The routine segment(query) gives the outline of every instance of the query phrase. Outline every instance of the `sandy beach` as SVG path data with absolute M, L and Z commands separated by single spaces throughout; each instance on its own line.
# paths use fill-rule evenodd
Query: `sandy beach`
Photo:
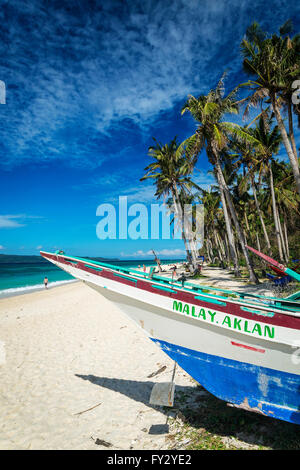
M 168 413 L 161 408 L 149 405 L 150 393 L 154 382 L 171 380 L 173 362 L 149 340 L 142 331 L 97 293 L 79 282 L 47 290 L 0 300 L 0 344 L 2 351 L 0 358 L 0 449 L 105 449 L 106 444 L 111 449 L 167 449 L 166 434 L 162 434 Z M 177 389 L 184 390 L 196 386 L 189 376 L 178 367 L 176 377 Z M 166 370 L 152 378 L 147 377 L 164 366 Z
M 168 449 L 170 444 L 166 426 L 175 416 L 174 410 L 150 405 L 149 398 L 154 383 L 170 381 L 174 363 L 146 337 L 144 332 L 108 301 L 92 289 L 80 282 L 74 282 L 48 290 L 0 299 L 0 449 Z M 203 274 L 208 277 L 197 279 L 197 283 L 272 295 L 265 284 L 250 286 L 244 282 L 233 279 L 226 270 L 205 267 Z M 197 384 L 178 366 L 175 379 L 177 396 L 182 392 L 195 395 Z M 161 368 L 165 369 L 155 375 Z
M 174 263 L 177 267 L 176 272 L 176 276 L 174 276 L 174 281 L 184 273 L 188 281 L 193 282 L 191 283 L 205 286 L 206 285 L 239 292 L 246 292 L 260 295 L 273 296 L 276 294 L 272 289 L 272 285 L 269 281 L 261 282 L 257 285 L 251 284 L 245 279 L 244 280 L 238 279 L 233 276 L 233 271 L 228 269 L 222 269 L 218 267 L 211 267 L 204 263 L 201 273 L 202 273 L 204 277 L 190 280 L 183 267 L 182 263 Z M 165 277 L 172 278 L 172 271 L 174 265 L 162 265 L 163 272 L 160 275 Z M 155 273 L 159 274 L 157 269 Z

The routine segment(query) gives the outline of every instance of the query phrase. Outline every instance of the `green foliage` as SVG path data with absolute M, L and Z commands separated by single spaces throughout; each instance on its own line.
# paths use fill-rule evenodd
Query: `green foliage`
M 275 122 L 273 109 L 276 104 L 289 130 L 288 137 L 292 143 L 294 116 L 300 121 L 300 106 L 291 103 L 292 82 L 300 77 L 300 34 L 293 34 L 292 20 L 287 20 L 276 34 L 266 34 L 257 22 L 249 26 L 241 43 L 244 69 L 250 78 L 248 82 L 237 85 L 229 94 L 225 93 L 225 73 L 213 89 L 197 97 L 190 94 L 182 108 L 182 114 L 189 113 L 195 119 L 196 132 L 181 143 L 177 143 L 176 138 L 164 146 L 156 141 L 154 146 L 149 148 L 149 155 L 153 160 L 146 168 L 142 181 L 150 177 L 156 186 L 156 197 L 171 196 L 168 202 L 169 206 L 176 202 L 182 206 L 186 202 L 193 203 L 198 201 L 204 204 L 205 238 L 201 253 L 209 260 L 209 266 L 233 265 L 237 274 L 234 251 L 237 255 L 239 267 L 247 267 L 251 277 L 248 257 L 244 247 L 246 243 L 285 263 L 294 258 L 300 258 L 299 244 L 300 234 L 300 196 L 297 192 L 295 170 L 292 160 L 288 163 L 285 154 L 278 160 L 284 139 L 277 114 Z M 216 185 L 207 190 L 196 185 L 193 173 L 202 150 L 206 151 L 207 156 L 213 168 L 212 173 L 216 179 Z M 242 126 L 224 119 L 241 112 L 246 119 L 251 107 L 259 106 L 260 110 L 255 119 L 247 125 Z M 226 216 L 222 201 L 226 204 L 231 201 L 233 206 Z M 238 95 L 241 89 L 249 91 L 248 97 L 240 99 Z M 266 267 L 263 262 L 256 260 L 256 265 L 261 269 Z M 285 109 L 290 111 L 286 120 Z M 233 221 L 236 213 L 237 223 Z M 229 245 L 230 235 L 233 241 Z

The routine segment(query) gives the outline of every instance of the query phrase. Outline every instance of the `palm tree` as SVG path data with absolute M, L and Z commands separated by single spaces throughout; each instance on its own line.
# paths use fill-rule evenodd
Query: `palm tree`
M 218 258 L 225 264 L 226 254 L 225 246 L 222 241 L 219 234 L 220 216 L 223 217 L 222 209 L 220 209 L 220 195 L 218 191 L 201 189 L 199 197 L 204 207 L 205 233 L 205 239 L 209 247 L 214 245 L 216 250 L 218 254 Z M 214 242 L 213 244 L 212 239 Z
M 232 200 L 229 189 L 225 180 L 222 169 L 221 155 L 227 148 L 230 135 L 234 135 L 241 140 L 246 139 L 252 142 L 256 140 L 236 124 L 222 121 L 224 114 L 238 112 L 238 104 L 235 98 L 238 89 L 236 88 L 224 98 L 223 81 L 223 76 L 216 88 L 210 91 L 207 96 L 201 95 L 198 99 L 190 95 L 181 113 L 190 112 L 197 123 L 197 128 L 195 134 L 183 142 L 179 148 L 177 153 L 180 155 L 185 152 L 194 165 L 198 155 L 202 148 L 206 148 L 206 152 L 211 164 L 213 165 L 220 189 L 221 198 L 232 257 L 234 260 L 234 251 L 232 243 L 232 231 L 230 217 L 226 214 L 227 204 L 234 223 L 238 238 L 240 244 L 245 258 L 251 282 L 259 282 L 255 273 L 245 245 L 245 241 Z M 238 271 L 238 266 L 235 266 L 235 270 Z
M 155 195 L 158 199 L 163 196 L 167 196 L 171 195 L 177 220 L 181 227 L 183 240 L 185 245 L 188 260 L 192 265 L 195 270 L 197 267 L 197 254 L 193 252 L 190 247 L 190 243 L 183 222 L 183 213 L 182 206 L 180 202 L 180 191 L 190 191 L 191 188 L 196 187 L 198 188 L 196 184 L 192 182 L 189 172 L 190 168 L 187 164 L 186 159 L 182 156 L 178 156 L 177 152 L 178 146 L 176 137 L 168 144 L 163 145 L 155 140 L 155 146 L 150 146 L 148 155 L 155 160 L 145 168 L 146 174 L 139 180 L 153 179 L 156 186 L 156 190 Z
M 260 148 L 256 150 L 252 163 L 254 168 L 259 174 L 265 172 L 269 173 L 269 185 L 272 203 L 272 206 L 275 229 L 280 258 L 283 262 L 284 255 L 281 237 L 280 223 L 278 217 L 273 174 L 272 163 L 273 155 L 278 153 L 281 141 L 281 135 L 278 126 L 274 126 L 273 130 L 269 130 L 272 124 L 271 120 L 267 121 L 261 117 L 259 122 L 251 132 L 261 144 Z
M 252 91 L 250 99 L 251 104 L 256 104 L 266 98 L 270 100 L 283 142 L 291 164 L 296 184 L 297 189 L 300 195 L 300 172 L 297 157 L 297 152 L 293 151 L 292 145 L 285 126 L 284 121 L 281 115 L 280 107 L 285 99 L 290 103 L 291 98 L 290 87 L 292 78 L 294 80 L 300 76 L 299 43 L 299 37 L 295 37 L 292 42 L 289 38 L 275 35 L 269 38 L 260 28 L 257 23 L 253 23 L 247 30 L 246 35 L 241 44 L 242 51 L 244 58 L 243 63 L 244 69 L 248 74 L 256 76 L 254 80 L 250 80 L 241 86 L 249 86 Z M 290 119 L 291 126 L 290 132 L 293 126 Z M 280 32 L 284 32 L 284 28 Z
M 283 162 L 279 162 L 275 160 L 272 166 L 272 172 L 275 180 L 274 189 L 277 206 L 277 211 L 279 230 L 283 248 L 285 261 L 289 262 L 289 247 L 287 233 L 287 214 L 296 214 L 299 218 L 300 212 L 300 198 L 298 194 L 291 183 L 292 179 L 292 175 L 291 168 Z M 281 220 L 283 220 L 283 225 L 281 221 Z
M 281 135 L 279 131 L 279 127 L 275 126 L 271 129 L 273 119 L 261 117 L 256 125 L 255 129 L 249 129 L 249 133 L 254 136 L 257 141 L 260 142 L 260 146 L 254 149 L 254 152 L 251 159 L 249 172 L 248 175 L 252 180 L 257 171 L 259 182 L 263 174 L 269 174 L 269 186 L 272 204 L 273 217 L 274 221 L 276 237 L 281 261 L 284 261 L 284 253 L 282 247 L 281 233 L 279 220 L 277 210 L 272 164 L 273 156 L 277 154 L 279 150 L 281 141 Z
M 299 64 L 300 60 L 300 34 L 296 34 L 293 38 L 288 37 L 293 30 L 293 25 L 291 20 L 288 20 L 280 29 L 280 40 L 283 48 L 286 48 L 289 59 L 289 68 L 291 72 L 286 78 L 285 88 L 282 93 L 282 97 L 287 108 L 288 112 L 289 135 L 291 142 L 293 151 L 297 160 L 297 151 L 294 134 L 293 123 L 293 111 L 298 117 L 298 126 L 300 126 L 300 106 L 292 103 L 293 87 L 293 82 L 299 78 L 299 72 L 300 68 Z
M 256 175 L 258 170 L 254 164 L 254 160 L 256 147 L 246 142 L 241 142 L 236 139 L 233 143 L 233 148 L 237 151 L 240 156 L 240 158 L 235 164 L 237 168 L 243 167 L 243 177 L 240 179 L 238 187 L 238 193 L 242 196 L 247 189 L 248 184 L 250 181 L 251 188 L 253 195 L 257 213 L 259 217 L 267 247 L 268 252 L 271 257 L 272 253 L 270 239 L 267 231 L 263 213 L 261 209 L 256 188 L 260 186 L 260 177 L 259 179 L 258 186 L 255 180 Z
M 248 145 L 243 155 L 248 171 L 244 179 L 251 181 L 254 198 L 264 233 L 268 248 L 271 253 L 271 247 L 257 197 L 255 179 L 256 173 L 258 176 L 259 185 L 263 174 L 269 174 L 269 184 L 272 202 L 274 222 L 280 257 L 282 261 L 283 256 L 280 239 L 280 228 L 278 222 L 273 176 L 271 163 L 273 156 L 278 153 L 281 141 L 281 135 L 278 126 L 274 126 L 271 130 L 272 123 L 272 119 L 261 116 L 255 127 L 247 130 L 256 140 L 260 145 Z

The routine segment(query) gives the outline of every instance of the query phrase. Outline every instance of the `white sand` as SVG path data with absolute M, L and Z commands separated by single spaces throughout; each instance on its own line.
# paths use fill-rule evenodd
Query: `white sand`
M 171 380 L 173 362 L 147 338 L 142 331 L 95 291 L 78 282 L 53 289 L 0 300 L 0 449 L 106 449 L 95 444 L 96 438 L 112 443 L 111 449 L 167 449 L 166 434 L 148 434 L 152 426 L 166 424 L 167 415 L 161 408 L 149 406 L 149 397 L 154 382 Z M 187 374 L 178 368 L 176 382 L 181 390 L 196 386 Z M 164 365 L 168 366 L 166 370 L 155 378 L 146 377 Z M 102 404 L 82 414 L 77 414 L 98 404 Z M 5 344 L 6 361 L 4 361 L 3 348 L 1 342 Z
M 78 282 L 47 290 L 0 300 L 0 449 L 105 449 L 95 444 L 97 438 L 113 444 L 109 449 L 168 449 L 166 434 L 151 434 L 151 430 L 160 431 L 155 425 L 165 425 L 168 414 L 161 408 L 148 405 L 153 383 L 169 381 L 172 374 L 173 362 L 146 337 L 143 332 L 99 294 L 83 284 Z M 267 285 L 253 286 L 233 279 L 226 270 L 204 267 L 203 273 L 210 278 L 202 278 L 194 282 L 239 290 L 245 290 L 260 293 L 267 293 Z M 178 368 L 176 375 L 177 390 L 186 391 L 196 385 L 185 372 Z M 156 377 L 146 377 L 164 365 L 168 368 Z M 82 414 L 76 414 L 100 404 L 94 408 Z
M 204 285 L 208 285 L 213 287 L 216 286 L 220 288 L 225 289 L 231 290 L 239 292 L 246 292 L 259 295 L 271 296 L 271 297 L 275 295 L 274 291 L 272 291 L 272 283 L 268 282 L 261 282 L 257 285 L 249 283 L 247 279 L 243 280 L 235 279 L 233 275 L 233 271 L 227 269 L 223 269 L 215 267 L 207 267 L 205 264 L 201 273 L 206 277 L 191 282 Z
M 208 267 L 205 262 L 201 272 L 205 277 L 189 281 L 194 284 L 204 285 L 240 292 L 246 292 L 254 294 L 268 296 L 272 297 L 277 294 L 272 289 L 272 282 L 261 282 L 257 285 L 248 283 L 247 277 L 243 280 L 237 279 L 233 276 L 233 272 L 228 269 L 223 269 L 216 267 Z M 181 273 L 185 273 L 188 282 L 189 280 L 188 276 L 185 272 L 181 264 L 177 263 L 177 276 L 174 276 L 174 281 L 183 274 Z M 172 271 L 167 269 L 171 269 L 174 265 L 165 265 L 163 269 L 167 270 L 160 275 L 170 278 L 172 277 Z

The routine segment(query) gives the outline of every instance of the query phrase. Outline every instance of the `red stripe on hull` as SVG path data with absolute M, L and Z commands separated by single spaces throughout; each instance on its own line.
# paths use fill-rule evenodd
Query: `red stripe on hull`
M 261 349 L 253 347 L 246 345 L 245 345 L 231 341 L 231 343 L 234 347 L 235 346 L 243 348 L 257 352 L 264 353 L 265 353 L 265 350 L 263 349 Z
M 174 286 L 174 292 L 159 290 L 152 287 L 150 283 L 145 280 L 141 279 L 135 277 L 136 283 L 135 287 L 161 296 L 168 297 L 172 299 L 215 310 L 234 315 L 250 320 L 257 320 L 262 323 L 294 329 L 300 330 L 300 317 L 296 317 L 291 315 L 278 313 L 274 312 L 274 317 L 268 317 L 263 315 L 263 310 L 261 314 L 257 314 L 241 310 L 241 306 L 230 301 L 224 300 L 226 302 L 226 306 L 217 305 L 211 302 L 195 299 L 195 296 L 200 295 L 206 295 L 196 292 L 192 293 L 180 291 L 176 291 L 176 286 Z M 53 259 L 53 260 L 96 275 L 133 287 L 132 282 L 122 277 L 116 277 L 113 272 L 102 266 L 98 265 L 104 270 L 98 271 L 91 266 L 87 267 L 83 261 L 78 261 L 76 265 L 66 260 L 60 255 L 42 254 L 46 258 Z M 253 305 L 253 309 L 259 309 L 259 305 Z M 150 282 L 155 283 L 155 279 Z M 271 307 L 267 310 L 272 311 Z

